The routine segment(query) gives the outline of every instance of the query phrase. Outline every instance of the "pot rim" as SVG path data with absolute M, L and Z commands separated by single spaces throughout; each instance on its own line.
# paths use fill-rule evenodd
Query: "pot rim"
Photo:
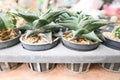
M 28 45 L 33 45 L 33 46 L 37 45 L 35 46 L 40 45 L 44 45 L 51 44 L 55 42 L 61 38 L 59 37 L 57 37 L 54 41 L 53 39 L 52 43 L 40 43 L 34 44 L 28 43 L 22 40 L 22 39 L 25 34 L 21 35 L 20 39 L 19 37 L 20 42 Z
M 120 43 L 120 41 L 115 40 L 111 38 L 104 36 L 105 38 L 110 40 L 116 42 Z
M 102 42 L 95 42 L 92 44 L 81 44 L 74 42 L 72 42 L 67 40 L 63 37 L 62 36 L 62 40 L 64 40 L 68 42 L 73 44 L 86 46 L 93 45 L 101 43 Z
M 10 41 L 20 37 L 21 35 L 21 31 L 19 29 L 18 34 L 15 38 L 7 40 L 0 42 L 1 43 L 9 42 Z

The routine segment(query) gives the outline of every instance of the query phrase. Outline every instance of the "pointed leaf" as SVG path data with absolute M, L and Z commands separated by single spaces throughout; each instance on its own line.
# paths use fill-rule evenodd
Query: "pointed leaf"
M 51 24 L 48 24 L 42 27 L 43 28 L 47 31 L 53 32 L 54 33 L 58 33 L 60 29 L 61 27 L 62 29 L 62 26 L 58 24 L 53 23 L 49 23 Z
M 75 31 L 73 29 L 72 31 L 73 37 L 76 38 L 81 38 L 82 34 L 86 31 L 84 29 L 80 29 Z
M 84 34 L 81 36 L 90 40 L 92 40 L 98 42 L 102 42 L 101 38 L 100 40 L 99 38 L 95 33 L 93 30 L 92 32 L 91 32 L 87 34 Z
M 52 23 L 51 22 L 56 20 L 61 14 L 65 13 L 65 11 L 53 11 L 55 12 L 50 12 L 45 15 L 41 16 L 40 19 L 48 20 L 47 21 L 48 23 Z
M 18 27 L 19 30 L 32 30 L 33 25 L 29 23 L 25 23 L 24 25 Z
M 35 20 L 33 23 L 34 29 L 38 29 L 42 27 L 47 24 L 49 23 L 47 21 L 42 19 L 37 19 L 39 20 Z
M 96 30 L 95 32 L 94 30 L 95 33 L 99 38 L 100 39 L 103 41 L 105 41 L 105 37 L 102 35 L 102 33 Z
M 0 13 L 1 21 L 2 21 L 1 24 L 3 28 L 3 21 L 4 23 L 4 29 L 10 29 L 14 28 L 14 26 L 13 22 L 8 14 L 7 14 L 3 12 Z
M 34 34 L 37 34 L 45 32 L 43 31 L 45 30 L 38 29 L 36 30 L 27 30 L 25 36 L 26 38 Z
M 6 29 L 4 22 L 0 16 L 0 30 Z
M 42 38 L 46 39 L 49 43 L 52 43 L 52 32 L 48 32 L 50 33 L 43 33 L 45 34 L 41 33 L 39 34 Z

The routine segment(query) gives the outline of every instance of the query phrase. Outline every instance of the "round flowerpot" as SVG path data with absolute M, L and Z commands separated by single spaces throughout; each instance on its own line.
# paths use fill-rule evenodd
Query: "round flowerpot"
M 60 40 L 60 38 L 56 38 L 52 43 L 46 43 L 40 44 L 42 43 L 38 44 L 31 44 L 27 43 L 24 41 L 22 39 L 24 35 L 22 35 L 20 39 L 21 42 L 24 49 L 30 50 L 33 51 L 41 51 L 50 49 L 55 47 L 59 44 Z
M 120 72 L 120 63 L 104 63 L 100 64 L 105 70 L 112 72 Z
M 102 43 L 104 45 L 108 47 L 113 49 L 120 50 L 120 42 L 118 41 L 113 40 L 109 38 L 105 37 L 106 40 Z
M 90 51 L 96 49 L 100 44 L 100 43 L 86 44 L 81 44 L 73 42 L 67 41 L 66 39 L 62 38 L 62 42 L 65 47 L 75 50 L 82 51 Z
M 90 67 L 90 63 L 68 63 L 64 65 L 66 66 L 66 68 L 71 71 L 74 72 L 79 73 L 88 71 Z
M 15 69 L 21 65 L 20 63 L 11 63 L 5 62 L 1 62 L 0 65 L 0 71 L 9 71 Z
M 29 68 L 33 71 L 40 72 L 48 72 L 54 69 L 55 68 L 55 64 L 51 63 L 28 63 Z
M 16 45 L 18 42 L 19 44 L 19 39 L 21 35 L 21 33 L 22 32 L 18 31 L 18 35 L 14 38 L 9 40 L 7 40 L 0 42 L 0 49 L 6 48 Z

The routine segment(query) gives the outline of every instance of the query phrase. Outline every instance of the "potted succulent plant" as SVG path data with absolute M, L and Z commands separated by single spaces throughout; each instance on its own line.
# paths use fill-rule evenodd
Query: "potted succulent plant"
M 58 45 L 56 44 L 58 44 L 60 40 L 59 36 L 54 35 L 57 33 L 54 33 L 55 30 L 51 28 L 54 27 L 54 22 L 52 26 L 52 24 L 47 25 L 41 28 L 44 28 L 42 29 L 37 29 L 27 30 L 25 34 L 20 37 L 20 40 L 22 44 L 23 48 L 28 49 L 26 50 L 38 51 L 47 50 L 52 48 L 56 46 Z M 48 26 L 50 27 L 47 27 Z
M 57 17 L 63 13 L 65 12 L 63 11 L 59 11 L 53 12 L 49 10 L 50 11 L 48 11 L 40 16 L 39 19 L 38 19 L 31 21 L 26 20 L 25 18 L 29 17 L 28 16 L 24 17 L 22 16 L 28 23 L 23 26 L 22 29 L 26 29 L 27 30 L 26 33 L 21 36 L 20 40 L 22 44 L 22 46 L 26 49 L 36 51 L 46 50 L 54 47 L 59 43 L 60 38 L 57 36 L 55 35 L 59 32 L 60 26 L 61 25 L 59 25 L 54 22 L 57 18 Z
M 83 51 L 87 51 L 95 49 L 99 46 L 100 42 L 101 42 L 105 39 L 104 38 L 102 35 L 97 29 L 107 24 L 107 22 L 105 22 L 105 21 L 92 18 L 91 16 L 80 13 L 76 13 L 72 14 L 68 12 L 66 15 L 66 13 L 60 16 L 61 21 L 60 19 L 58 22 L 58 24 L 64 27 L 69 29 L 68 31 L 63 34 L 62 41 L 63 45 L 71 49 Z
M 120 43 L 120 26 L 115 26 L 115 27 L 112 32 L 103 32 L 103 36 L 104 35 L 106 39 L 106 40 L 102 43 L 108 47 L 112 48 L 113 49 L 120 50 L 120 45 L 119 47 Z
M 21 34 L 21 32 L 17 29 L 15 27 L 15 22 L 16 22 L 14 18 L 6 12 L 2 12 L 4 11 L 0 12 L 0 49 L 2 49 L 10 47 L 18 43 L 19 42 L 19 38 Z M 17 68 L 19 65 L 19 63 L 12 63 L 4 62 L 0 62 L 0 71 L 6 71 Z
M 18 43 L 19 42 L 19 38 L 21 34 L 21 32 L 17 29 L 15 28 L 16 20 L 13 18 L 15 17 L 13 17 L 6 12 L 2 12 L 4 11 L 0 12 L 0 27 L 1 25 L 0 30 L 0 49 L 7 48 L 12 46 Z
M 63 45 L 67 47 L 68 48 L 81 51 L 89 51 L 95 49 L 99 46 L 100 42 L 101 42 L 105 39 L 104 38 L 99 30 L 96 30 L 99 28 L 107 24 L 108 23 L 101 20 L 95 19 L 88 15 L 83 14 L 80 12 L 71 12 L 69 11 L 65 13 L 58 17 L 60 18 L 59 21 L 57 21 L 59 25 L 60 25 L 67 29 L 63 34 L 62 39 L 62 41 Z M 70 70 L 74 72 L 79 73 L 83 72 L 88 71 L 91 64 L 92 63 L 66 63 L 65 66 Z
M 37 51 L 41 51 L 50 49 L 56 46 L 57 46 L 60 41 L 60 37 L 58 36 L 59 30 L 61 27 L 61 26 L 55 23 L 55 21 L 58 17 L 60 15 L 64 13 L 64 11 L 53 11 L 55 12 L 48 10 L 47 12 L 39 16 L 37 16 L 39 17 L 31 21 L 28 20 L 31 20 L 32 16 L 31 19 L 28 15 L 27 17 L 24 13 L 24 16 L 20 16 L 23 18 L 28 22 L 20 28 L 24 30 L 27 30 L 26 33 L 21 36 L 20 39 L 21 42 L 23 47 L 24 48 L 28 50 Z M 55 64 L 49 63 L 30 63 L 28 64 L 31 70 L 32 69 L 34 71 L 40 72 L 44 72 L 49 71 L 55 68 Z

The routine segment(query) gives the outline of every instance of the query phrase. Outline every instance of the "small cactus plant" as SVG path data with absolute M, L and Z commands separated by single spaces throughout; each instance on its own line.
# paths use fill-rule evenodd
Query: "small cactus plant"
M 114 33 L 115 37 L 120 39 L 120 26 L 119 26 L 115 29 Z

